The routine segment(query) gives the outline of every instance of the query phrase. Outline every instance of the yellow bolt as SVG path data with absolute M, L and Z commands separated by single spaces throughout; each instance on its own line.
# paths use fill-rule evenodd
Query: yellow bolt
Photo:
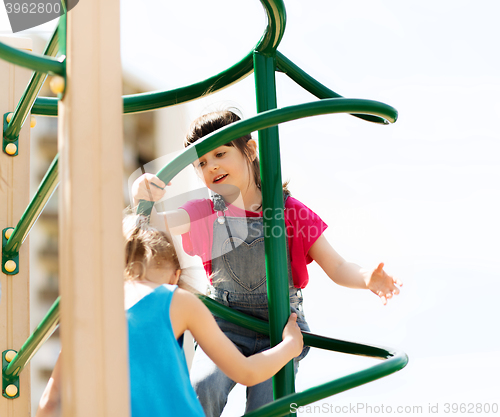
M 8 123 L 9 123 L 13 116 L 13 113 L 9 113 L 6 117 L 7 124 Z
M 15 155 L 15 154 L 17 151 L 17 147 L 14 143 L 10 143 L 6 145 L 5 150 L 8 155 Z
M 33 116 L 31 116 L 30 121 L 30 127 L 33 128 L 35 127 L 37 122 L 35 117 Z
M 50 83 L 50 87 L 51 91 L 55 94 L 60 94 L 64 92 L 65 86 L 65 81 L 63 77 L 58 76 L 54 76 L 51 80 Z
M 12 385 L 9 385 L 5 388 L 5 392 L 9 397 L 13 397 L 17 395 L 18 391 L 18 389 L 15 385 L 11 384 Z
M 4 267 L 7 272 L 11 272 L 15 271 L 15 270 L 17 266 L 15 262 L 11 260 L 9 260 L 5 263 Z
M 5 238 L 8 240 L 12 234 L 14 230 L 13 228 L 10 228 L 6 230 L 4 234 Z
M 9 350 L 5 355 L 5 360 L 10 363 L 14 358 L 16 356 L 16 352 L 12 350 Z

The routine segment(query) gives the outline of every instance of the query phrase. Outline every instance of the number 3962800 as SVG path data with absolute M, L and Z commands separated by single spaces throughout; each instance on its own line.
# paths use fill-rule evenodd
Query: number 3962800
M 35 14 L 54 13 L 59 14 L 61 10 L 61 5 L 58 3 L 6 3 L 5 6 L 8 14 L 13 13 L 18 14 Z

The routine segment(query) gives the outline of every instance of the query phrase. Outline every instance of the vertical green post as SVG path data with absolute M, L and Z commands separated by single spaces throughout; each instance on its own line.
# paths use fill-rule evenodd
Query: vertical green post
M 264 215 L 263 222 L 264 226 L 266 269 L 269 311 L 269 324 L 271 347 L 282 341 L 282 332 L 290 314 L 287 250 L 281 172 L 278 126 L 259 131 L 259 154 L 261 167 L 262 193 Z M 274 54 L 269 56 L 254 51 L 254 68 L 256 91 L 257 111 L 260 113 L 277 107 L 275 78 L 276 59 Z M 294 383 L 294 366 L 292 360 L 273 378 L 274 398 L 276 399 L 295 392 Z

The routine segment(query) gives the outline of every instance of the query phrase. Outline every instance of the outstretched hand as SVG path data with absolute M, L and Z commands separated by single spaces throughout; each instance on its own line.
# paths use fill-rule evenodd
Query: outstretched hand
M 380 263 L 374 271 L 371 274 L 366 283 L 368 288 L 375 294 L 379 296 L 385 306 L 388 300 L 389 299 L 396 295 L 400 293 L 400 288 L 403 284 L 399 279 L 395 278 L 388 274 L 383 270 L 384 263 Z
M 288 340 L 293 347 L 293 353 L 294 351 L 293 357 L 297 357 L 301 354 L 303 347 L 303 337 L 300 329 L 296 321 L 297 319 L 297 314 L 292 312 L 283 331 L 282 337 L 284 342 Z

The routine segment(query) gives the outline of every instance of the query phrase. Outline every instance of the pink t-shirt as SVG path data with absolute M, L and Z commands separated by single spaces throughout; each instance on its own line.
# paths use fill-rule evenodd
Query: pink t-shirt
M 295 288 L 305 288 L 309 280 L 307 266 L 313 259 L 307 254 L 313 244 L 321 235 L 327 227 L 318 215 L 293 197 L 288 197 L 285 204 L 285 223 L 287 231 L 291 268 Z M 196 255 L 201 257 L 208 278 L 212 272 L 211 258 L 213 237 L 213 224 L 217 216 L 213 209 L 213 202 L 209 199 L 192 200 L 181 206 L 189 215 L 191 224 L 189 232 L 182 235 L 183 247 L 186 253 L 192 256 Z M 262 212 L 256 213 L 243 210 L 229 204 L 225 213 L 229 217 L 262 217 Z

